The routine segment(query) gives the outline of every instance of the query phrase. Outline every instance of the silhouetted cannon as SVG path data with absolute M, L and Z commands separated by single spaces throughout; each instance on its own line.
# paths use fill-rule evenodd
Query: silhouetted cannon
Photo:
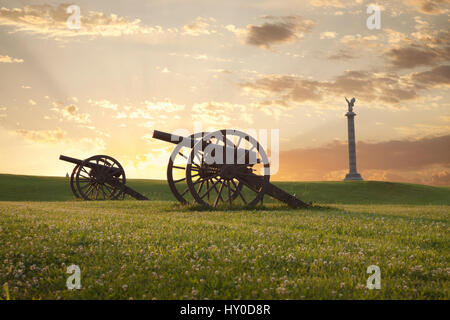
M 122 167 L 118 161 L 111 157 L 106 155 L 98 155 L 82 160 L 61 155 L 58 159 L 75 164 L 70 179 L 70 183 L 71 189 L 75 197 L 87 200 L 108 200 L 123 199 L 126 194 L 138 200 L 149 200 L 145 196 L 125 185 L 126 181 L 125 173 Z
M 157 130 L 153 131 L 153 138 L 175 144 L 177 144 L 170 157 L 167 169 L 167 180 L 174 196 L 182 203 L 188 203 L 195 202 L 204 206 L 215 208 L 223 202 L 231 207 L 233 203 L 248 206 L 254 206 L 258 203 L 262 203 L 265 194 L 281 201 L 295 208 L 309 206 L 307 204 L 290 194 L 270 183 L 270 167 L 268 158 L 263 148 L 254 138 L 243 132 L 235 130 L 222 130 L 210 133 L 202 132 L 186 137 L 179 136 Z

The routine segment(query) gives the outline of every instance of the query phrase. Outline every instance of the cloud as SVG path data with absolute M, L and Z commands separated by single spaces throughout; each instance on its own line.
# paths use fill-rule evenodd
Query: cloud
M 147 110 L 151 111 L 160 112 L 178 112 L 184 110 L 185 106 L 186 105 L 177 104 L 173 103 L 169 100 L 159 101 L 153 101 L 145 100 L 144 103 L 146 106 Z
M 355 35 L 346 35 L 340 38 L 340 42 L 352 48 L 357 49 L 376 48 L 381 46 L 381 44 L 377 42 L 378 38 L 376 35 L 364 36 L 363 37 L 360 33 Z
M 450 86 L 450 65 L 443 65 L 434 68 L 430 70 L 418 73 L 414 73 L 412 76 L 413 81 L 414 81 L 425 87 L 430 86 L 437 86 L 441 85 Z
M 449 11 L 449 7 L 450 1 L 448 0 L 403 0 L 404 3 L 411 6 L 419 12 L 424 14 L 433 15 L 447 14 Z
M 69 146 L 72 148 L 76 148 L 80 150 L 89 150 L 97 152 L 102 151 L 106 149 L 106 145 L 105 141 L 101 138 L 97 137 L 92 138 L 90 137 L 78 137 L 75 139 L 67 137 L 67 132 L 59 128 L 54 129 L 46 130 L 37 130 L 19 129 L 14 132 L 23 137 L 27 140 L 35 143 L 46 144 L 57 144 L 61 143 L 65 146 Z
M 311 20 L 305 20 L 298 16 L 285 16 L 281 17 L 265 16 L 261 18 L 268 21 L 259 26 L 249 25 L 244 29 L 239 29 L 232 25 L 226 26 L 226 29 L 236 34 L 241 40 L 243 42 L 247 44 L 267 49 L 274 45 L 289 43 L 294 42 L 304 37 L 304 33 L 310 32 L 316 23 Z
M 401 101 L 410 100 L 417 97 L 416 88 L 409 80 L 408 76 L 400 77 L 396 74 L 378 73 L 363 71 L 347 71 L 330 81 L 319 81 L 300 78 L 296 76 L 276 75 L 265 75 L 252 82 L 246 82 L 240 84 L 244 91 L 257 97 L 267 98 L 284 101 L 288 106 L 292 103 L 300 103 L 308 101 L 321 101 L 328 97 L 347 95 L 351 92 L 358 93 L 358 99 L 369 102 L 379 101 L 387 103 L 397 103 Z
M 165 113 L 174 113 L 179 112 L 185 109 L 185 105 L 173 103 L 169 98 L 165 100 L 146 100 L 141 103 L 142 107 L 129 106 L 122 108 L 123 110 L 118 111 L 114 118 L 121 119 L 138 119 L 153 120 L 158 117 L 166 117 Z M 146 124 L 151 124 L 154 122 L 147 121 Z M 144 124 L 145 127 L 149 125 Z
M 410 43 L 411 41 L 407 34 L 401 32 L 390 28 L 386 28 L 384 29 L 383 29 L 387 37 L 387 40 L 389 44 L 396 44 L 402 42 L 406 42 Z
M 349 50 L 345 49 L 339 49 L 338 52 L 334 53 L 328 55 L 327 59 L 332 60 L 350 60 L 358 58 Z
M 86 10 L 81 8 L 80 30 L 72 30 L 68 28 L 66 23 L 70 15 L 65 11 L 70 4 L 61 4 L 55 7 L 48 5 L 28 5 L 23 8 L 18 8 L 10 9 L 3 7 L 0 10 L 0 25 L 12 26 L 16 31 L 42 35 L 59 39 L 69 37 L 89 36 L 94 37 L 100 36 L 111 37 L 115 37 L 125 35 L 158 33 L 162 32 L 161 27 L 151 27 L 143 25 L 139 19 L 132 20 L 113 14 L 107 14 L 100 12 Z
M 315 7 L 328 7 L 341 8 L 345 8 L 344 2 L 343 4 L 342 1 L 338 0 L 311 0 L 311 5 Z
M 220 127 L 232 125 L 236 125 L 236 121 L 241 121 L 249 124 L 253 124 L 253 119 L 252 115 L 249 111 L 247 106 L 239 104 L 234 104 L 227 102 L 221 102 L 211 101 L 209 102 L 197 103 L 192 106 L 192 118 L 194 121 L 200 119 L 204 122 L 209 125 L 215 126 L 220 125 Z
M 2 107 L 0 106 L 0 119 L 3 118 L 7 117 L 6 116 L 6 114 L 2 113 L 1 112 L 3 112 L 7 110 L 7 109 L 6 107 Z
M 317 101 L 321 100 L 320 89 L 321 84 L 319 81 L 307 80 L 299 78 L 295 76 L 273 75 L 267 75 L 253 82 L 242 83 L 241 86 L 246 91 L 261 97 L 275 97 L 276 101 L 280 99 L 285 101 L 288 100 L 299 102 L 308 101 Z
M 434 48 L 425 46 L 409 45 L 411 46 L 390 49 L 386 54 L 389 61 L 392 66 L 399 69 L 413 68 L 421 66 L 432 66 L 442 62 L 449 61 L 450 59 L 450 46 L 443 48 Z
M 407 35 L 391 29 L 387 29 L 388 41 L 394 45 L 384 52 L 384 56 L 391 67 L 398 69 L 402 69 L 413 68 L 423 66 L 433 66 L 450 61 L 450 31 L 431 27 L 429 23 L 425 21 L 420 17 L 413 17 L 416 23 L 415 27 L 415 31 Z
M 212 22 L 213 22 L 217 21 L 213 18 L 211 18 L 197 17 L 194 22 L 191 23 L 183 26 L 182 28 L 183 30 L 183 34 L 192 36 L 207 35 L 217 32 L 215 30 L 211 30 L 209 29 L 211 21 Z
M 320 33 L 320 39 L 332 39 L 336 38 L 337 34 L 338 33 L 334 32 L 327 31 L 325 32 Z
M 108 100 L 104 99 L 95 101 L 96 100 L 89 99 L 88 102 L 89 103 L 92 105 L 100 107 L 106 109 L 116 110 L 118 109 L 118 105 L 113 103 Z
M 65 138 L 66 134 L 66 132 L 59 128 L 52 130 L 32 130 L 20 129 L 16 130 L 16 133 L 31 141 L 37 142 L 48 143 L 56 143 L 61 141 Z
M 208 60 L 220 62 L 230 62 L 231 60 L 232 59 L 226 58 L 224 58 L 209 56 L 203 53 L 201 54 L 190 54 L 186 53 L 182 54 L 180 53 L 173 52 L 169 53 L 170 56 L 174 56 L 186 58 L 191 58 L 197 60 Z
M 450 186 L 450 171 L 443 171 L 435 173 L 434 173 L 431 178 L 431 184 L 436 185 L 441 185 Z
M 7 55 L 0 55 L 0 63 L 23 63 L 24 61 L 23 59 L 13 58 Z
M 404 136 L 408 136 L 417 138 L 418 137 L 420 138 L 425 136 L 436 135 L 441 135 L 450 132 L 450 125 L 428 124 L 417 124 L 413 125 L 396 127 L 393 129 Z
M 267 108 L 269 101 L 276 101 L 278 105 L 289 107 L 294 104 L 310 101 L 317 102 L 326 100 L 337 96 L 341 97 L 353 92 L 359 100 L 369 103 L 378 102 L 388 106 L 393 105 L 397 108 L 399 103 L 419 98 L 419 92 L 436 87 L 449 85 L 450 66 L 438 66 L 430 70 L 408 74 L 400 76 L 394 73 L 374 72 L 361 70 L 347 71 L 328 81 L 320 81 L 301 78 L 297 76 L 272 74 L 261 76 L 255 80 L 244 82 L 239 84 L 246 94 L 263 99 Z
M 86 124 L 91 122 L 90 115 L 91 114 L 85 113 L 78 113 L 79 109 L 76 105 L 72 104 L 70 105 L 64 106 L 60 103 L 55 102 L 57 103 L 53 103 L 54 107 L 50 109 L 55 112 L 61 117 L 59 120 L 62 121 L 64 120 L 77 123 L 80 124 Z
M 445 147 L 450 145 L 450 135 L 436 137 L 431 137 L 414 140 L 407 140 L 389 141 L 374 143 L 358 142 L 357 147 L 357 159 L 358 169 L 365 179 L 388 180 L 434 184 L 440 184 L 439 177 L 444 181 L 449 178 L 442 172 L 443 168 L 450 168 L 450 149 Z M 297 149 L 280 152 L 280 167 L 275 179 L 290 180 L 340 180 L 344 178 L 348 168 L 348 152 L 346 143 L 335 142 L 324 146 L 304 149 Z

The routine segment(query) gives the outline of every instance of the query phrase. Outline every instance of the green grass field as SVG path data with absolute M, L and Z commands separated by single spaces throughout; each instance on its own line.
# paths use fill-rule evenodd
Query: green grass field
M 0 292 L 0 298 L 23 299 L 299 299 L 450 299 L 450 289 L 450 188 L 382 182 L 338 182 L 282 183 L 277 184 L 304 200 L 311 200 L 320 207 L 298 210 L 290 209 L 277 202 L 265 201 L 265 206 L 256 210 L 203 211 L 196 207 L 183 207 L 176 204 L 165 181 L 133 180 L 128 184 L 148 196 L 152 201 L 118 201 L 88 202 L 73 200 L 67 179 L 61 178 L 0 175 Z M 66 290 L 67 266 L 72 264 L 80 265 L 82 290 Z M 367 268 L 372 264 L 381 268 L 381 290 L 366 289 Z

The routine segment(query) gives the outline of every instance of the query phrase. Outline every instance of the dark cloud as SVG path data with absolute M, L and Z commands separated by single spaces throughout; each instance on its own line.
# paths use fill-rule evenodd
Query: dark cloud
M 259 26 L 249 25 L 246 30 L 247 34 L 245 41 L 248 44 L 261 47 L 268 49 L 273 45 L 295 41 L 303 37 L 303 32 L 310 32 L 315 24 L 312 20 L 304 20 L 296 16 L 290 16 L 278 18 L 270 16 L 267 16 L 263 18 L 270 21 Z
M 327 59 L 332 60 L 351 60 L 357 58 L 357 57 L 348 50 L 343 49 L 339 49 L 339 51 L 328 55 Z
M 400 69 L 413 68 L 421 66 L 433 66 L 446 61 L 450 61 L 450 46 L 446 46 L 442 48 L 434 48 L 426 46 L 410 45 L 411 46 L 391 49 L 386 53 L 388 59 L 390 64 L 394 67 Z
M 450 85 L 450 65 L 441 65 L 443 66 L 436 67 L 428 71 L 413 74 L 412 79 L 418 83 L 423 86 L 432 86 L 439 85 L 443 84 Z
M 268 75 L 254 81 L 242 83 L 241 87 L 248 91 L 253 92 L 258 96 L 264 96 L 268 98 L 275 98 L 282 99 L 287 103 L 291 102 L 320 101 L 326 96 L 334 95 L 347 95 L 353 93 L 358 95 L 358 98 L 364 101 L 379 101 L 393 103 L 414 99 L 417 97 L 415 85 L 393 73 L 385 74 L 377 74 L 366 71 L 348 71 L 331 81 L 318 81 L 298 78 L 294 76 Z
M 391 179 L 399 181 L 416 182 L 432 184 L 449 184 L 449 172 L 444 169 L 450 167 L 450 143 L 450 135 L 437 137 L 429 137 L 416 140 L 402 140 L 373 143 L 359 142 L 357 146 L 357 159 L 358 170 L 367 178 L 369 174 L 380 179 Z M 335 142 L 324 146 L 305 149 L 297 149 L 280 152 L 280 168 L 274 179 L 301 180 L 320 180 L 328 178 L 343 179 L 348 166 L 348 152 L 346 143 Z M 434 172 L 430 173 L 430 168 L 436 168 Z M 429 175 L 424 178 L 424 171 Z
M 418 11 L 425 14 L 436 15 L 442 14 L 446 13 L 449 8 L 450 1 L 448 0 L 404 0 L 405 3 L 415 6 L 417 10 Z
M 259 79 L 254 82 L 250 82 L 242 83 L 241 86 L 245 89 L 256 92 L 260 95 L 264 95 L 268 96 L 275 95 L 281 95 L 282 100 L 287 101 L 292 100 L 297 102 L 310 101 L 316 101 L 321 100 L 320 89 L 321 82 L 301 79 L 293 76 L 272 75 L 270 76 L 266 76 Z
M 329 81 L 318 81 L 306 79 L 302 79 L 296 76 L 274 75 L 266 75 L 253 81 L 244 82 L 240 84 L 242 88 L 258 97 L 264 97 L 264 101 L 282 101 L 286 105 L 308 101 L 320 101 L 327 97 L 335 95 L 339 96 L 346 95 L 357 95 L 358 99 L 365 102 L 372 102 L 377 101 L 395 105 L 399 103 L 416 99 L 419 95 L 420 91 L 425 90 L 441 85 L 446 85 L 450 84 L 450 65 L 442 65 L 426 71 L 413 73 L 409 75 L 400 76 L 395 73 L 378 73 L 358 70 L 354 71 L 347 71 L 340 75 Z

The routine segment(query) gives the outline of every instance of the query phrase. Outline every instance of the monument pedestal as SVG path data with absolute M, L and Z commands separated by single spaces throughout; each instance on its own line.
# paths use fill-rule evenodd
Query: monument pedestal
M 363 179 L 359 173 L 349 173 L 347 174 L 346 175 L 344 180 L 346 181 L 349 180 L 363 180 Z
M 356 114 L 352 111 L 353 103 L 351 106 L 349 103 L 349 112 L 346 113 L 346 117 L 348 118 L 348 141 L 349 163 L 349 172 L 346 176 L 344 180 L 363 180 L 361 176 L 357 171 L 356 166 L 356 156 L 355 135 L 354 118 Z

